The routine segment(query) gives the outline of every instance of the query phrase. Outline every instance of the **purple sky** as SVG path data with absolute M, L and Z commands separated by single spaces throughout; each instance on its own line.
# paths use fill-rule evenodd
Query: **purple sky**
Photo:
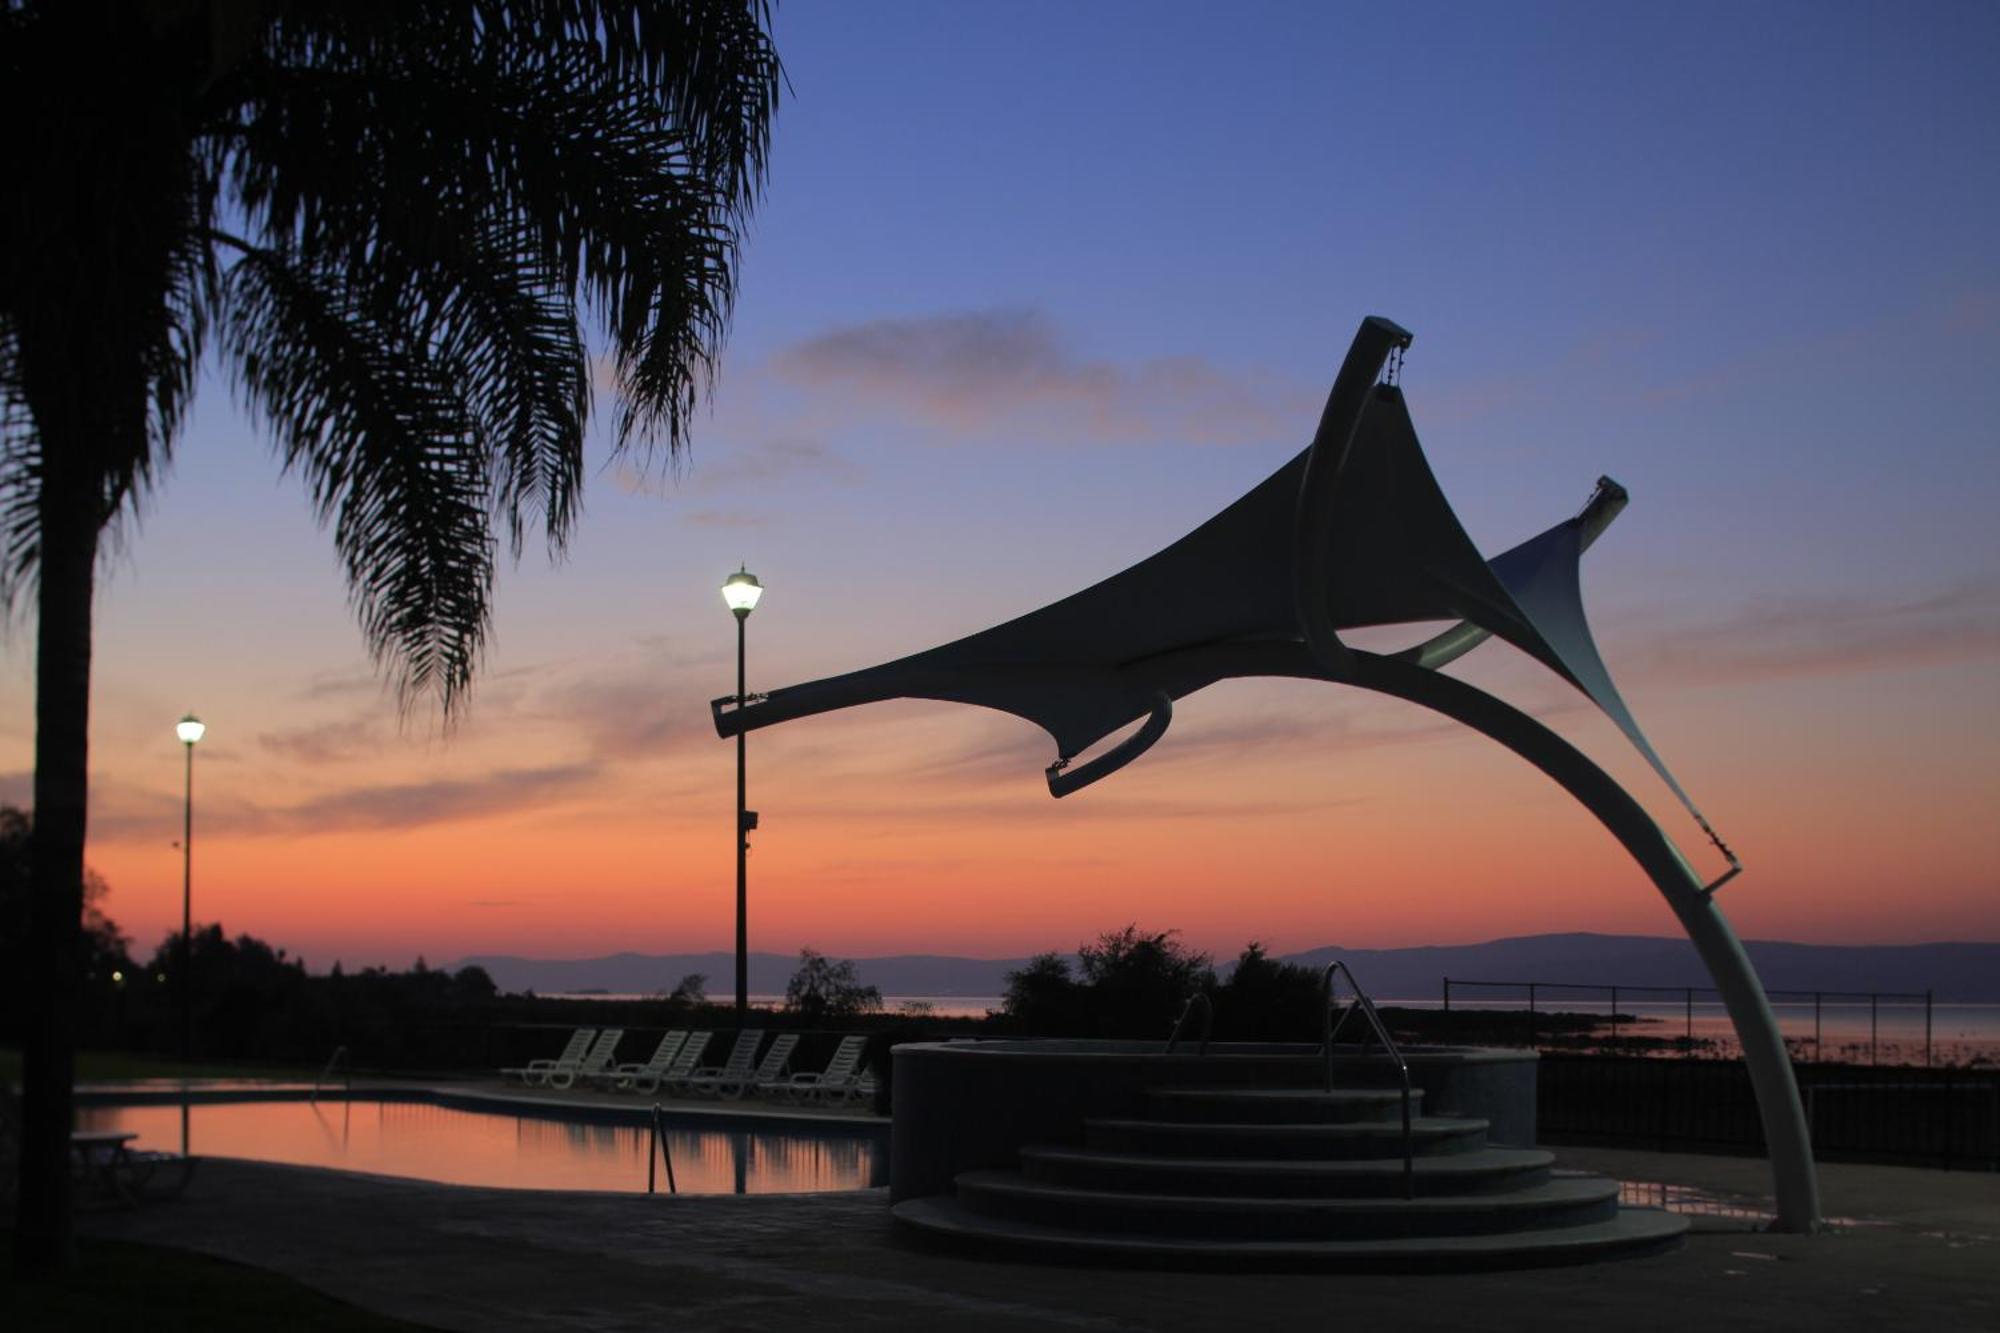
M 231 927 L 363 961 L 452 955 L 477 904 L 510 903 L 506 924 L 478 917 L 479 943 L 554 954 L 623 947 L 616 921 L 573 929 L 577 888 L 488 891 L 499 872 L 468 852 L 498 835 L 626 850 L 591 873 L 614 901 L 688 903 L 645 947 L 715 947 L 727 938 L 727 750 L 707 730 L 704 701 L 729 689 L 730 628 L 714 587 L 742 559 L 771 587 L 752 625 L 753 686 L 789 683 L 930 646 L 1072 591 L 1180 536 L 1300 448 L 1359 318 L 1387 314 L 1417 333 L 1403 379 L 1425 447 L 1470 533 L 1490 553 L 1575 510 L 1602 472 L 1631 488 L 1633 505 L 1590 557 L 1587 590 L 1612 667 L 1669 760 L 1754 868 L 1732 891 L 1749 933 L 1844 939 L 2000 936 L 2000 848 L 1984 811 L 2000 793 L 2000 449 L 2000 8 L 1984 3 L 1754 6 L 793 3 L 776 20 L 790 82 L 716 405 L 681 476 L 605 463 L 567 566 L 530 561 L 502 577 L 496 646 L 467 724 L 448 742 L 397 719 L 373 687 L 328 541 L 222 384 L 208 386 L 165 488 L 129 532 L 100 597 L 92 860 L 114 883 L 113 911 L 149 943 L 178 908 L 176 716 L 193 707 L 214 727 L 202 753 L 210 903 Z M 930 798 L 992 827 L 1036 828 L 1044 737 L 965 710 L 892 709 L 764 744 L 767 863 L 779 883 L 859 885 L 757 945 L 907 946 L 910 928 L 869 886 L 953 882 L 969 873 L 952 854 L 913 848 L 892 811 Z M 1227 838 L 1233 774 L 1297 760 L 1300 810 L 1261 823 L 1258 839 L 1317 840 L 1392 877 L 1345 943 L 1441 942 L 1536 927 L 1672 929 L 1626 911 L 1645 889 L 1579 887 L 1546 917 L 1508 915 L 1505 883 L 1461 919 L 1398 909 L 1398 848 L 1380 829 L 1421 823 L 1425 766 L 1485 763 L 1453 744 L 1369 778 L 1400 717 L 1277 686 L 1232 688 L 1189 710 L 1131 790 L 1182 803 L 1193 839 Z M 1127 920 L 1307 948 L 1340 929 L 1291 880 L 1229 922 L 1149 900 L 1141 864 L 1026 860 L 1051 902 L 985 950 L 973 925 L 936 941 L 965 953 L 1062 946 Z M 1559 862 L 1590 836 L 1524 780 L 1454 792 L 1452 810 L 1479 828 L 1534 810 L 1531 843 Z M 4 794 L 22 800 L 31 744 L 32 653 L 16 633 L 0 680 Z M 1602 741 L 1557 687 L 1503 664 L 1468 666 L 1587 740 Z M 333 862 L 372 879 L 352 910 L 302 889 Z M 1240 737 L 1241 770 L 1193 759 L 1204 738 Z M 1352 799 L 1386 802 L 1382 817 L 1335 828 L 1324 812 Z M 967 760 L 943 796 L 911 772 L 954 754 Z M 1260 749 L 1304 707 L 1338 721 Z M 382 887 L 383 866 L 420 863 L 424 875 Z

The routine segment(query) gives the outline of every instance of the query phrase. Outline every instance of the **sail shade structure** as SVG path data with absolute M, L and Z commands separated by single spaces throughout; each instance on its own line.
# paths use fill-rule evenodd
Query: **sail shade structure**
M 1490 561 L 1483 558 L 1455 516 L 1425 458 L 1400 387 L 1373 381 L 1364 384 L 1357 420 L 1345 421 L 1332 400 L 1315 441 L 1229 507 L 1160 552 L 1070 597 L 979 633 L 878 666 L 773 691 L 740 707 L 733 696 L 714 701 L 715 724 L 724 736 L 838 708 L 899 697 L 944 700 L 1003 710 L 1043 727 L 1058 748 L 1049 786 L 1060 797 L 1121 767 L 1165 734 L 1174 702 L 1228 675 L 1302 673 L 1262 654 L 1216 652 L 1230 646 L 1311 645 L 1302 619 L 1320 617 L 1333 633 L 1366 626 L 1454 620 L 1510 642 L 1568 680 L 1606 712 L 1685 803 L 1688 799 L 1619 696 L 1583 616 L 1578 571 L 1582 550 L 1625 498 L 1613 483 L 1599 491 L 1604 502 Z M 1079 754 L 1142 717 L 1148 724 L 1114 753 L 1118 762 L 1064 771 Z M 1300 513 L 1309 470 L 1340 454 L 1321 512 Z M 1295 583 L 1271 577 L 1273 570 L 1293 571 L 1311 561 L 1315 606 L 1300 608 Z M 1386 321 L 1370 321 L 1387 346 L 1407 345 L 1409 336 Z M 1341 662 L 1314 659 L 1311 674 L 1342 675 Z
M 1514 751 L 1564 788 L 1617 838 L 1662 893 L 1707 966 L 1736 1028 L 1771 1156 L 1779 1230 L 1810 1231 L 1820 1223 L 1817 1184 L 1804 1108 L 1776 1019 L 1743 947 L 1714 900 L 1714 890 L 1741 869 L 1639 728 L 1603 662 L 1582 607 L 1581 555 L 1627 502 L 1624 490 L 1605 478 L 1583 511 L 1490 560 L 1482 558 L 1447 503 L 1421 450 L 1401 390 L 1381 375 L 1411 336 L 1389 320 L 1364 319 L 1338 373 L 1312 444 L 1234 503 L 1163 551 L 1077 594 L 985 631 L 878 666 L 710 706 L 722 736 L 858 704 L 901 698 L 948 700 L 1002 710 L 1040 725 L 1059 751 L 1046 776 L 1052 795 L 1060 797 L 1116 772 L 1155 744 L 1171 724 L 1175 702 L 1232 676 L 1288 676 L 1328 680 L 1398 696 L 1455 719 Z M 1623 731 L 1716 843 L 1731 869 L 1707 885 L 1643 808 L 1598 766 L 1533 718 L 1438 670 L 1492 636 L 1505 639 L 1580 689 Z M 1453 627 L 1396 654 L 1350 648 L 1339 635 L 1356 627 L 1443 621 Z M 1071 767 L 1083 751 L 1143 717 L 1141 725 L 1102 754 Z

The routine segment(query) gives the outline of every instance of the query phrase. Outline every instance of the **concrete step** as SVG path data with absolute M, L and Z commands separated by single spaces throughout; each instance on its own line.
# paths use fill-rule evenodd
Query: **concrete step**
M 1404 1168 L 1400 1157 L 1376 1159 L 1263 1160 L 1239 1158 L 1201 1158 L 1106 1151 L 1064 1146 L 1028 1146 L 1019 1152 L 1023 1173 L 1033 1179 L 1088 1188 L 1138 1193 L 1275 1198 L 1365 1198 L 1401 1195 Z M 1413 1187 L 1419 1195 L 1484 1193 L 1535 1187 L 1549 1179 L 1554 1155 L 1544 1150 L 1488 1147 L 1475 1151 L 1413 1159 Z
M 1189 1123 L 1138 1119 L 1092 1118 L 1084 1121 L 1086 1145 L 1094 1148 L 1207 1158 L 1300 1159 L 1355 1159 L 1401 1157 L 1404 1146 L 1401 1123 L 1372 1121 L 1326 1124 Z M 1411 1145 L 1414 1156 L 1429 1156 L 1476 1151 L 1485 1146 L 1487 1120 L 1451 1117 L 1418 1117 L 1411 1122 Z
M 966 1209 L 985 1216 L 1098 1233 L 1225 1239 L 1311 1240 L 1464 1236 L 1582 1226 L 1611 1220 L 1618 1212 L 1619 1185 L 1601 1177 L 1567 1174 L 1532 1187 L 1503 1193 L 1360 1198 L 1256 1198 L 1132 1193 L 1087 1189 L 1032 1179 L 1013 1171 L 980 1170 L 961 1173 L 955 1181 L 957 1199 Z
M 950 1195 L 905 1200 L 891 1209 L 896 1222 L 920 1234 L 1016 1257 L 1179 1268 L 1280 1269 L 1311 1271 L 1443 1271 L 1572 1263 L 1672 1246 L 1688 1228 L 1687 1219 L 1655 1209 L 1623 1209 L 1610 1219 L 1584 1225 L 1480 1235 L 1324 1240 L 1224 1239 L 1106 1233 L 984 1215 Z
M 1400 1121 L 1402 1098 L 1401 1089 L 1351 1088 L 1328 1091 L 1317 1089 L 1258 1089 L 1162 1088 L 1148 1091 L 1147 1106 L 1152 1118 L 1180 1122 L 1234 1123 L 1344 1123 L 1375 1120 Z M 1411 1089 L 1410 1102 L 1412 1116 L 1421 1114 L 1422 1089 Z

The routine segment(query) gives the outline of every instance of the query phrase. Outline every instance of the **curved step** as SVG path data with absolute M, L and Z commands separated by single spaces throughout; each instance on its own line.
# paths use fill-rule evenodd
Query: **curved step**
M 1161 1088 L 1147 1091 L 1147 1108 L 1158 1119 L 1179 1122 L 1291 1124 L 1393 1120 L 1400 1124 L 1402 1096 L 1400 1089 L 1356 1088 L 1332 1090 L 1298 1089 Z M 1409 1097 L 1413 1116 L 1420 1113 L 1423 1091 L 1413 1088 Z
M 897 1223 L 927 1235 L 1013 1255 L 1155 1266 L 1287 1269 L 1314 1271 L 1380 1271 L 1503 1268 L 1579 1262 L 1672 1245 L 1687 1231 L 1688 1219 L 1656 1209 L 1623 1209 L 1611 1220 L 1580 1226 L 1487 1235 L 1350 1240 L 1239 1240 L 1106 1234 L 981 1215 L 948 1195 L 905 1200 L 891 1209 Z
M 1263 1160 L 1244 1158 L 1198 1158 L 1100 1151 L 1066 1146 L 1028 1146 L 1019 1151 L 1023 1173 L 1031 1178 L 1081 1187 L 1137 1193 L 1283 1198 L 1333 1197 L 1362 1198 L 1401 1195 L 1404 1166 L 1400 1159 Z M 1419 1195 L 1483 1193 L 1534 1187 L 1548 1180 L 1554 1155 L 1544 1150 L 1488 1147 L 1476 1151 L 1413 1159 L 1413 1186 Z
M 1401 1120 L 1318 1124 L 1195 1123 L 1094 1117 L 1084 1121 L 1086 1144 L 1090 1147 L 1199 1157 L 1342 1159 L 1401 1157 L 1403 1149 Z M 1469 1152 L 1485 1147 L 1487 1120 L 1451 1117 L 1417 1117 L 1410 1124 L 1413 1154 L 1423 1156 Z
M 1144 1194 L 1085 1189 L 1030 1178 L 1013 1171 L 978 1170 L 961 1173 L 955 1181 L 957 1199 L 966 1209 L 985 1216 L 1079 1230 L 1120 1234 L 1221 1239 L 1374 1239 L 1462 1236 L 1576 1227 L 1609 1221 L 1618 1213 L 1619 1186 L 1615 1181 L 1587 1175 L 1566 1175 L 1529 1188 L 1501 1193 L 1360 1198 L 1261 1198 Z

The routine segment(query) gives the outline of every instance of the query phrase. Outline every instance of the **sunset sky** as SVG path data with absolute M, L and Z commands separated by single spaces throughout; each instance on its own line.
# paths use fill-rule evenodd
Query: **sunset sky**
M 1234 499 L 1304 445 L 1360 317 L 1382 313 L 1415 332 L 1402 383 L 1429 457 L 1468 531 L 1489 555 L 1576 511 L 1601 473 L 1628 486 L 1633 503 L 1586 560 L 1586 591 L 1607 660 L 1658 747 L 1747 865 L 1722 901 L 1745 936 L 1850 943 L 2000 938 L 2000 153 L 2000 9 L 1988 3 L 1610 6 L 788 3 L 775 29 L 790 80 L 716 402 L 680 470 L 598 455 L 570 559 L 554 569 L 536 552 L 501 576 L 494 647 L 464 720 L 447 735 L 422 713 L 403 722 L 365 657 L 328 538 L 224 383 L 208 383 L 164 485 L 109 559 L 98 599 L 89 863 L 112 884 L 108 910 L 147 952 L 180 916 L 181 713 L 210 725 L 196 758 L 195 916 L 301 952 L 315 968 L 501 952 L 547 957 L 728 948 L 733 938 L 732 746 L 713 735 L 706 701 L 733 688 L 734 629 L 715 589 L 743 561 L 768 587 L 749 629 L 753 690 L 887 661 L 1035 608 L 1152 553 Z M 1004 956 L 1062 948 L 1132 920 L 1216 951 L 1463 942 L 1547 930 L 1673 933 L 1658 894 L 1586 813 L 1509 753 L 1402 704 L 1321 684 L 1240 681 L 1185 700 L 1159 747 L 1107 782 L 1057 803 L 1042 784 L 1053 743 L 1017 718 L 950 705 L 884 704 L 752 735 L 751 947 Z M 1548 720 L 1628 782 L 1704 870 L 1720 861 L 1619 737 L 1561 682 L 1497 643 L 1452 668 Z M 0 658 L 0 799 L 27 804 L 33 733 L 32 624 L 21 622 Z

